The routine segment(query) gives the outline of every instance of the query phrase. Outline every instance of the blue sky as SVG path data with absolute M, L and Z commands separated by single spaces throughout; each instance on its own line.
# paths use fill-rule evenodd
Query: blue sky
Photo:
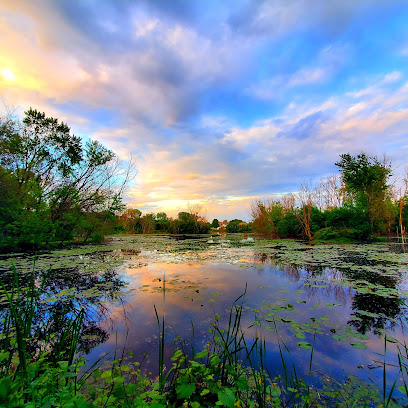
M 384 153 L 393 160 L 396 174 L 402 174 L 406 163 L 408 144 L 408 1 L 291 0 L 211 1 L 198 0 L 80 1 L 58 0 L 0 0 L 0 93 L 5 103 L 22 111 L 32 106 L 67 122 L 76 134 L 97 139 L 126 159 L 131 155 L 136 161 L 138 173 L 126 193 L 125 202 L 145 213 L 164 211 L 172 215 L 199 201 L 207 208 L 209 218 L 229 219 L 236 218 L 249 219 L 251 201 L 296 191 L 302 182 L 316 182 L 338 171 L 334 164 L 342 153 L 358 154 L 361 150 L 380 157 Z

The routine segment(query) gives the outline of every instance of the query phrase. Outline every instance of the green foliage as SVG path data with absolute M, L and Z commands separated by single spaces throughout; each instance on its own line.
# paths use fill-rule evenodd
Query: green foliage
M 157 214 L 155 220 L 155 230 L 158 231 L 168 232 L 170 229 L 170 221 L 166 213 L 162 212 L 158 213 Z
M 293 211 L 289 211 L 291 212 L 286 213 L 282 219 L 277 223 L 277 227 L 278 231 L 280 237 L 285 238 L 296 238 L 300 237 L 302 229 L 300 224 L 298 218 Z
M 341 169 L 343 180 L 348 191 L 357 195 L 365 194 L 369 195 L 374 192 L 385 191 L 388 189 L 387 181 L 391 174 L 391 169 L 389 164 L 385 163 L 381 163 L 377 157 L 369 157 L 363 152 L 355 157 L 348 154 L 340 154 L 341 160 L 335 164 Z
M 26 249 L 34 249 L 56 240 L 63 242 L 78 234 L 83 236 L 85 241 L 98 230 L 102 234 L 109 230 L 113 213 L 122 208 L 120 193 L 129 173 L 129 169 L 122 169 L 114 153 L 95 141 L 89 141 L 83 145 L 81 138 L 71 134 L 70 128 L 66 124 L 33 109 L 28 109 L 22 123 L 11 117 L 0 118 L 0 185 L 4 196 L 0 201 L 0 249 L 7 250 L 19 248 Z
M 170 232 L 177 234 L 204 234 L 208 232 L 210 228 L 210 224 L 204 220 L 198 217 L 194 217 L 194 215 L 188 212 L 178 212 L 178 218 L 170 222 Z
M 212 223 L 211 224 L 211 228 L 218 228 L 220 226 L 219 223 L 218 219 L 213 219 Z
M 379 232 L 384 232 L 388 223 L 395 215 L 392 210 L 392 204 L 390 200 L 390 188 L 388 180 L 392 173 L 390 164 L 385 161 L 381 162 L 377 157 L 369 157 L 365 153 L 361 153 L 355 157 L 348 154 L 341 155 L 341 160 L 335 164 L 340 167 L 342 176 L 349 198 L 356 208 L 363 212 L 370 225 L 370 233 Z
M 276 200 L 266 201 L 267 202 L 258 201 L 254 203 L 251 210 L 253 219 L 253 230 L 261 235 L 270 237 L 275 238 L 279 237 L 277 225 L 283 218 L 285 216 L 286 212 L 282 205 L 279 201 Z
M 407 226 L 407 213 L 406 197 L 401 198 L 399 202 L 393 202 L 390 186 L 388 182 L 392 172 L 390 163 L 385 160 L 381 161 L 376 157 L 369 157 L 364 152 L 356 156 L 345 154 L 340 156 L 340 161 L 336 163 L 340 170 L 344 187 L 328 188 L 324 190 L 325 184 L 314 191 L 310 188 L 305 192 L 308 202 L 303 202 L 299 192 L 298 198 L 303 204 L 299 207 L 294 207 L 295 201 L 280 200 L 259 201 L 253 204 L 252 211 L 254 231 L 264 236 L 279 238 L 302 238 L 302 229 L 307 230 L 307 237 L 319 240 L 337 240 L 342 241 L 371 239 L 374 234 L 389 234 L 395 230 L 395 225 Z M 324 212 L 313 205 L 315 199 L 321 199 L 325 196 L 327 208 Z M 340 207 L 331 206 L 327 203 L 339 203 L 344 202 Z
M 237 233 L 250 232 L 251 230 L 251 226 L 241 220 L 238 219 L 234 219 L 230 221 L 226 227 L 226 232 L 231 233 Z

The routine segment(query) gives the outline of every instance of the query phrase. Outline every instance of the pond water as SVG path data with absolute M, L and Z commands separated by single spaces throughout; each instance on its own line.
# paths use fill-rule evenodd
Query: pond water
M 167 236 L 115 236 L 107 245 L 80 247 L 36 255 L 34 267 L 34 256 L 23 255 L 5 256 L 0 259 L 0 273 L 4 282 L 9 279 L 12 264 L 25 280 L 23 271 L 37 270 L 39 274 L 48 274 L 42 309 L 37 312 L 38 324 L 52 313 L 69 313 L 82 307 L 86 310 L 85 328 L 81 346 L 90 365 L 104 354 L 111 358 L 116 353 L 132 351 L 134 360 L 142 362 L 142 368 L 156 375 L 159 331 L 156 317 L 155 306 L 160 319 L 165 318 L 166 367 L 171 365 L 170 358 L 176 346 L 190 350 L 193 345 L 196 351 L 200 351 L 213 336 L 208 332 L 217 314 L 221 325 L 226 324 L 231 306 L 240 295 L 245 294 L 239 301 L 243 308 L 242 326 L 250 343 L 255 336 L 266 339 L 266 366 L 272 375 L 283 375 L 280 347 L 288 367 L 295 366 L 299 377 L 312 370 L 314 375 L 312 382 L 317 384 L 328 378 L 343 381 L 353 376 L 381 388 L 383 377 L 383 366 L 385 360 L 389 387 L 399 375 L 397 351 L 406 341 L 408 280 L 407 275 L 408 256 L 395 244 L 357 245 L 307 245 L 301 242 L 261 240 L 247 241 L 239 233 L 221 237 L 187 237 L 177 240 Z

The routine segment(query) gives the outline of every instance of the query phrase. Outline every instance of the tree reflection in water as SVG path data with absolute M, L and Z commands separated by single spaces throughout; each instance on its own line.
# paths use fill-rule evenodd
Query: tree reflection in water
M 367 270 L 357 270 L 349 268 L 329 268 L 311 263 L 296 264 L 290 263 L 275 256 L 269 256 L 265 253 L 254 254 L 254 260 L 281 270 L 288 277 L 291 282 L 301 282 L 303 291 L 307 293 L 308 298 L 317 301 L 324 295 L 333 295 L 337 302 L 345 305 L 347 300 L 351 300 L 351 307 L 354 312 L 347 324 L 354 327 L 359 333 L 364 334 L 372 330 L 377 335 L 381 335 L 383 329 L 393 328 L 397 323 L 403 325 L 402 319 L 406 320 L 403 311 L 404 300 L 394 293 L 380 295 L 375 293 L 376 289 L 371 289 L 369 293 L 360 293 L 351 287 L 353 282 L 363 281 L 376 286 L 382 290 L 387 289 L 396 290 L 401 279 L 394 276 L 386 276 Z M 353 254 L 343 256 L 343 261 L 362 266 L 376 266 L 381 265 L 385 267 L 381 262 Z M 350 286 L 344 286 L 339 283 L 345 279 L 350 282 Z
M 97 273 L 85 272 L 78 267 L 53 269 L 47 272 L 43 271 L 17 274 L 19 288 L 21 289 L 29 286 L 33 278 L 36 291 L 42 289 L 35 310 L 29 345 L 30 352 L 33 353 L 45 344 L 52 347 L 59 342 L 55 340 L 63 334 L 67 335 L 70 319 L 82 310 L 83 314 L 82 327 L 78 341 L 78 351 L 89 353 L 91 349 L 108 340 L 110 334 L 103 328 L 103 324 L 109 316 L 108 309 L 103 302 L 116 299 L 126 284 L 115 270 L 111 269 Z M 12 273 L 3 273 L 2 282 L 8 291 L 12 290 L 15 279 Z M 0 305 L 1 331 L 3 331 L 4 318 L 9 312 L 9 305 L 4 300 Z M 55 339 L 50 342 L 50 336 Z M 51 349 L 50 358 L 53 354 Z

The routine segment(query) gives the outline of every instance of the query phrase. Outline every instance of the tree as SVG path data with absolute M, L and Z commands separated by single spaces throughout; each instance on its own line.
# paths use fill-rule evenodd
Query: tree
M 126 209 L 119 217 L 119 220 L 126 232 L 134 233 L 139 229 L 137 228 L 140 224 L 140 220 L 142 213 L 141 211 L 137 209 L 133 209 L 129 208 L 130 209 Z
M 370 220 L 371 233 L 381 228 L 382 216 L 386 216 L 388 212 L 388 205 L 387 201 L 390 201 L 391 197 L 390 185 L 388 183 L 389 178 L 392 174 L 391 163 L 385 159 L 381 162 L 377 157 L 371 157 L 362 152 L 358 155 L 354 157 L 349 154 L 342 154 L 339 162 L 335 163 L 340 169 L 348 198 L 358 207 L 362 208 L 366 216 Z
M 220 225 L 218 219 L 213 219 L 212 223 L 211 224 L 211 228 L 218 228 Z
M 318 188 L 321 201 L 319 207 L 322 211 L 322 209 L 330 209 L 337 208 L 343 205 L 345 201 L 345 188 L 343 180 L 339 175 L 335 174 L 330 176 L 326 179 L 320 181 L 320 184 Z
M 195 204 L 189 203 L 188 206 L 188 211 L 194 220 L 195 226 L 195 233 L 201 233 L 205 224 L 207 224 L 207 222 L 206 215 L 207 211 L 203 203 L 197 203 Z
M 149 213 L 151 214 L 147 214 L 141 218 L 142 233 L 145 234 L 150 234 L 154 232 L 155 226 L 155 214 Z
M 300 209 L 296 213 L 299 222 L 302 227 L 302 230 L 305 237 L 310 241 L 312 240 L 312 232 L 311 225 L 312 219 L 313 197 L 313 189 L 311 185 L 307 183 L 302 183 L 299 191 L 297 197 L 301 205 Z
M 155 220 L 155 229 L 159 231 L 169 231 L 170 227 L 170 221 L 166 213 L 162 212 L 158 213 L 157 214 Z
M 55 240 L 62 242 L 72 237 L 81 222 L 89 213 L 109 215 L 122 208 L 121 195 L 125 186 L 131 177 L 134 167 L 132 163 L 125 164 L 111 151 L 95 141 L 89 141 L 84 144 L 80 138 L 72 134 L 68 125 L 33 109 L 28 109 L 22 122 L 10 116 L 0 118 L 0 183 L 9 198 L 7 203 L 0 202 L 0 212 L 1 246 L 35 246 Z
M 240 223 L 242 223 L 242 220 L 236 219 L 234 219 L 230 221 L 226 227 L 226 232 L 231 233 L 235 233 L 240 232 Z
M 262 235 L 274 238 L 279 238 L 279 235 L 277 227 L 277 223 L 283 218 L 285 211 L 280 201 L 274 200 L 261 201 L 259 200 L 252 204 L 251 209 L 251 213 L 253 221 L 253 227 L 255 231 Z

